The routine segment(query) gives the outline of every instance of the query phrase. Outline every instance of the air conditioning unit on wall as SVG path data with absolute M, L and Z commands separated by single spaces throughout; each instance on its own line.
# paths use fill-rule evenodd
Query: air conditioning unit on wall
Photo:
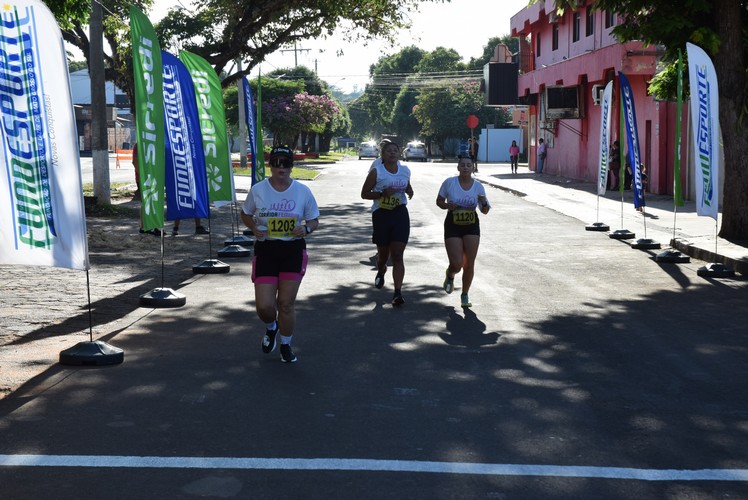
M 544 121 L 540 121 L 539 125 L 540 125 L 539 129 L 545 130 L 555 135 L 557 131 L 557 128 L 558 120 L 550 119 L 548 119 Z
M 591 87 L 592 98 L 593 104 L 597 106 L 601 104 L 605 88 L 605 85 L 601 84 L 596 84 Z

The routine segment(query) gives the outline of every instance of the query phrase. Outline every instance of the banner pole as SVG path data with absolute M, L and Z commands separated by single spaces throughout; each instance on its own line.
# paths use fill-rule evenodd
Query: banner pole
M 609 233 L 610 239 L 626 240 L 634 238 L 636 234 L 624 228 L 624 184 L 626 160 L 626 153 L 628 146 L 627 140 L 623 140 L 626 133 L 624 116 L 623 115 L 623 99 L 620 86 L 620 78 L 619 76 L 618 95 L 616 101 L 618 106 L 619 124 L 618 136 L 619 142 L 619 163 L 620 163 L 618 180 L 620 199 L 620 229 Z
M 87 268 L 86 271 L 87 297 L 88 303 L 89 329 L 89 338 L 92 343 L 93 341 L 93 332 L 92 327 L 93 329 L 92 308 L 91 302 L 90 285 L 90 280 L 89 271 Z

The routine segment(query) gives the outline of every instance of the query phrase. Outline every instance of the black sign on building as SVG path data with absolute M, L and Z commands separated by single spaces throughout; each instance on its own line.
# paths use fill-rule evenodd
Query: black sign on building
M 518 105 L 518 73 L 519 67 L 517 63 L 488 63 L 484 65 L 484 75 L 483 88 L 485 99 L 484 104 L 488 106 Z

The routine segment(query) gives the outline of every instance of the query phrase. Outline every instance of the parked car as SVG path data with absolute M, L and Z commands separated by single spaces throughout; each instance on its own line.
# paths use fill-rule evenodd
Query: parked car
M 365 157 L 375 158 L 379 156 L 379 149 L 377 145 L 374 141 L 369 141 L 360 143 L 358 150 L 358 156 L 359 160 Z
M 409 142 L 404 149 L 402 153 L 403 158 L 407 161 L 414 160 L 419 160 L 423 162 L 426 162 L 428 158 L 427 152 L 425 144 L 418 142 Z

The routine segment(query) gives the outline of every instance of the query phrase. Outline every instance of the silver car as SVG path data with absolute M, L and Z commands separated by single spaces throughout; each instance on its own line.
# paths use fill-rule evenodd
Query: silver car
M 427 152 L 425 144 L 418 142 L 409 142 L 403 150 L 402 155 L 405 161 L 416 160 L 426 162 L 428 158 Z
M 368 141 L 360 144 L 358 150 L 358 156 L 359 160 L 360 160 L 366 157 L 373 158 L 377 158 L 379 155 L 379 149 L 376 143 L 372 141 Z

